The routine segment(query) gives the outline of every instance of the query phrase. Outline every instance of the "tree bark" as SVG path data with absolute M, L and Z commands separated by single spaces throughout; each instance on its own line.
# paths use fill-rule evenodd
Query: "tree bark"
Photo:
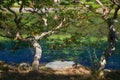
M 34 59 L 32 64 L 33 70 L 34 71 L 38 71 L 39 69 L 39 61 L 42 55 L 42 51 L 41 47 L 37 41 L 38 40 L 34 40 L 33 43 L 33 45 L 35 49 L 35 54 Z
M 33 70 L 34 71 L 38 71 L 39 69 L 39 61 L 42 55 L 42 49 L 38 42 L 37 41 L 37 40 L 41 39 L 45 36 L 53 33 L 57 30 L 63 27 L 63 25 L 62 27 L 64 20 L 65 22 L 65 17 L 62 22 L 55 28 L 52 28 L 54 29 L 47 32 L 44 32 L 40 35 L 34 35 L 33 45 L 35 49 L 35 54 L 34 59 L 32 64 Z
M 114 20 L 112 19 L 110 19 L 108 23 L 109 27 L 108 41 L 108 46 L 104 52 L 103 53 L 100 60 L 100 66 L 99 70 L 100 72 L 99 76 L 100 78 L 104 78 L 104 69 L 106 65 L 108 58 L 113 54 L 115 50 L 115 46 L 117 38 L 116 31 L 114 27 Z
M 107 63 L 108 58 L 114 53 L 115 49 L 116 42 L 118 38 L 117 35 L 117 33 L 114 27 L 114 23 L 116 22 L 115 19 L 116 19 L 118 14 L 117 14 L 120 8 L 120 5 L 118 3 L 120 2 L 117 0 L 111 0 L 112 3 L 109 9 L 107 6 L 107 8 L 102 4 L 101 0 L 96 0 L 99 4 L 103 10 L 103 18 L 106 22 L 107 21 L 109 31 L 108 34 L 108 45 L 106 49 L 103 53 L 100 60 L 100 65 L 99 69 L 100 73 L 99 74 L 99 78 L 104 78 L 104 69 Z M 111 17 L 108 16 L 113 8 L 114 4 L 115 5 L 117 6 L 113 14 L 113 17 L 109 18 Z

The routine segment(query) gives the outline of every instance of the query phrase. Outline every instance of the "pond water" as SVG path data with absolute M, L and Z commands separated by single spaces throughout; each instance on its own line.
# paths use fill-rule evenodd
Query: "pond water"
M 78 49 L 75 50 L 74 48 L 74 50 L 70 49 L 66 50 L 66 51 L 62 49 L 60 50 L 53 50 L 47 49 L 49 50 L 43 49 L 43 52 L 42 57 L 40 61 L 42 63 L 50 62 L 58 60 L 65 60 L 69 61 L 70 60 L 75 61 L 75 60 L 80 64 L 95 68 L 98 66 L 98 62 L 101 54 L 103 52 L 100 50 L 96 50 L 96 54 L 97 53 L 99 54 L 94 55 L 94 50 L 91 49 L 89 52 L 86 50 L 82 51 Z M 34 55 L 32 50 L 32 52 L 31 53 L 31 49 L 25 48 L 24 49 L 20 49 L 15 51 L 14 53 L 9 50 L 5 49 L 1 51 L 0 52 L 0 60 L 6 61 L 8 63 L 19 63 L 24 62 L 29 63 L 31 64 L 33 60 Z M 120 69 L 120 54 L 114 54 L 113 56 L 109 58 L 108 63 L 106 66 L 106 68 L 113 69 Z M 74 54 L 75 53 L 77 54 Z
M 52 49 L 48 46 L 50 45 L 51 46 L 50 44 L 46 44 L 46 41 L 44 40 L 40 42 L 42 47 L 42 58 L 40 59 L 40 63 L 46 63 L 58 60 L 73 61 L 75 61 L 80 64 L 88 66 L 93 68 L 97 68 L 98 66 L 99 60 L 101 55 L 103 51 L 103 48 L 101 48 L 107 45 L 105 44 L 101 46 L 102 47 L 95 49 L 97 48 L 91 47 L 91 46 L 87 48 L 83 48 L 76 46 L 70 47 L 68 48 L 64 47 L 57 49 Z M 2 50 L 0 50 L 0 60 L 6 61 L 8 63 L 19 63 L 24 62 L 29 63 L 31 64 L 33 60 L 34 55 L 34 51 L 35 52 L 33 48 L 29 48 L 23 47 L 25 48 L 22 48 L 15 50 L 14 51 L 6 48 Z M 112 55 L 108 60 L 108 64 L 107 62 L 106 68 L 115 69 L 120 69 L 120 54 L 117 54 L 120 52 L 119 49 L 119 47 L 120 45 L 116 45 L 118 46 L 116 50 L 118 50 L 118 51 L 116 51 L 114 55 Z M 10 44 L 12 43 L 9 43 L 8 47 L 12 46 Z

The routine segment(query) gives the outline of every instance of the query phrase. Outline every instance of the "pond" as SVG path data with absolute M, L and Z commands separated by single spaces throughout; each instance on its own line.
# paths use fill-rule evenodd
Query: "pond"
M 42 57 L 40 61 L 40 63 L 53 62 L 51 61 L 62 60 L 67 60 L 76 61 L 80 64 L 95 68 L 98 67 L 98 63 L 100 56 L 102 52 L 101 50 L 97 50 L 96 52 L 98 53 L 96 56 L 91 48 L 90 54 L 87 50 L 82 51 L 82 52 L 79 50 L 73 51 L 75 50 L 70 49 L 66 50 L 66 53 L 64 52 L 65 50 L 44 50 L 43 48 L 43 52 Z M 29 63 L 31 64 L 33 60 L 34 54 L 35 53 L 31 52 L 31 50 L 27 48 L 23 49 L 16 50 L 13 54 L 10 50 L 8 50 L 6 49 L 2 51 L 0 51 L 0 60 L 6 61 L 6 62 L 11 64 L 12 63 L 19 63 L 24 62 Z M 120 69 L 120 54 L 115 54 L 109 58 L 108 63 L 106 66 L 106 68 L 113 69 Z M 76 53 L 78 54 L 74 54 L 74 52 Z
M 53 49 L 49 48 L 48 43 L 47 45 L 45 41 L 42 41 L 41 45 L 42 47 L 43 52 L 42 57 L 40 60 L 40 63 L 45 63 L 54 61 L 58 60 L 73 61 L 74 61 L 80 64 L 88 66 L 93 68 L 97 68 L 99 64 L 98 65 L 100 57 L 103 51 L 102 47 L 107 45 L 102 45 L 100 48 L 95 48 L 90 46 L 91 47 L 85 48 L 83 48 L 76 46 L 65 48 L 65 47 L 57 49 Z M 2 50 L 0 50 L 0 60 L 6 61 L 6 62 L 11 64 L 12 63 L 19 63 L 24 62 L 29 63 L 31 64 L 33 60 L 34 55 L 34 51 L 35 52 L 33 48 L 24 48 L 18 49 L 14 51 L 10 50 L 6 48 Z M 108 59 L 108 64 L 107 62 L 106 68 L 113 69 L 120 69 L 120 54 L 118 54 L 120 51 L 119 52 L 119 47 L 117 47 L 117 49 L 118 51 Z

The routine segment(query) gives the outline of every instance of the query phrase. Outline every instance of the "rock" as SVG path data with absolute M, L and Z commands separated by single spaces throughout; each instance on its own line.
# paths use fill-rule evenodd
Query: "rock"
M 54 70 L 59 70 L 69 68 L 73 66 L 75 64 L 74 61 L 56 61 L 52 62 L 49 62 L 49 63 L 45 65 L 45 67 L 50 68 Z
M 27 63 L 20 63 L 20 65 L 18 67 L 18 71 L 21 72 L 28 72 L 30 69 L 30 65 Z
M 0 65 L 3 65 L 7 63 L 4 61 L 0 61 Z

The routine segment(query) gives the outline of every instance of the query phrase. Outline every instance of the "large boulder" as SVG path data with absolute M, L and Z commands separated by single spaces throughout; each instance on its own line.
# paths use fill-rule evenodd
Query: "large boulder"
M 70 68 L 75 64 L 74 61 L 53 61 L 55 62 L 50 62 L 45 65 L 45 67 L 50 68 L 54 70 L 59 70 L 63 69 Z

